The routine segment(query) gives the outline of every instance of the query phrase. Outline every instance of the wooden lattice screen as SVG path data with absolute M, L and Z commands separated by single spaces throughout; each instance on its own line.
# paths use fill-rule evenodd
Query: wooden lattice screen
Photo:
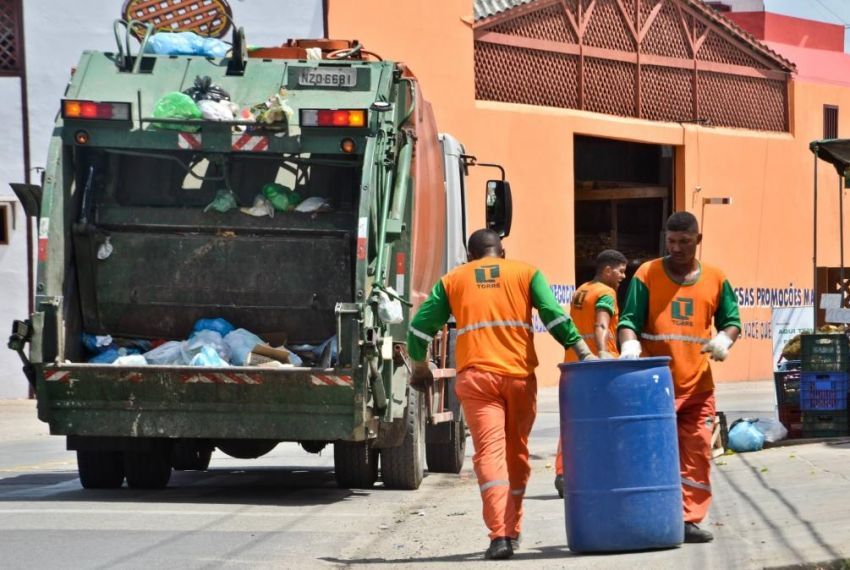
M 22 48 L 20 35 L 21 25 L 21 0 L 0 0 L 0 76 L 16 76 L 21 74 L 21 54 Z
M 662 121 L 705 122 L 715 125 L 774 131 L 788 131 L 788 83 L 793 64 L 757 46 L 738 31 L 718 23 L 688 0 L 537 0 L 478 21 L 475 27 L 475 82 L 477 99 L 569 108 Z

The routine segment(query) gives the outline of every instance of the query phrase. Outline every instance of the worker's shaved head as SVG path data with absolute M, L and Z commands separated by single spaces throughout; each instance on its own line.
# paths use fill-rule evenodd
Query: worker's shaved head
M 676 232 L 699 233 L 699 225 L 695 216 L 689 212 L 675 212 L 667 220 L 665 229 L 669 232 Z
M 504 251 L 502 247 L 501 239 L 495 231 L 488 229 L 479 229 L 471 234 L 468 240 L 468 258 L 470 261 L 486 257 L 504 257 Z

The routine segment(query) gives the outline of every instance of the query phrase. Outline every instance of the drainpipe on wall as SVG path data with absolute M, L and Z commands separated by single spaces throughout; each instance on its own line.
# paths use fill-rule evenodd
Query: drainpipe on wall
M 18 41 L 20 60 L 20 71 L 19 75 L 20 85 L 22 122 L 23 160 L 24 164 L 24 183 L 30 183 L 31 164 L 27 82 L 24 27 L 23 3 L 22 0 L 19 4 L 18 17 Z M 33 220 L 24 215 L 26 223 L 27 257 L 27 290 L 28 316 L 34 312 L 34 272 L 33 255 L 34 251 L 33 244 Z M 29 391 L 29 397 L 33 399 L 34 393 L 30 386 Z

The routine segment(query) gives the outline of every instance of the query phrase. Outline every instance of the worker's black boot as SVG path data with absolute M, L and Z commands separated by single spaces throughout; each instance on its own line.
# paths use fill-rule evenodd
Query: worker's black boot
M 686 522 L 684 526 L 684 543 L 705 543 L 713 541 L 713 534 L 706 530 L 700 529 L 696 523 Z
M 498 537 L 500 538 L 493 539 L 489 547 L 485 553 L 484 558 L 490 560 L 502 560 L 507 559 L 513 556 L 513 549 L 511 543 L 511 539 L 508 537 Z
M 512 538 L 510 539 L 511 545 L 513 551 L 519 550 L 521 545 L 522 537 L 521 533 L 516 536 L 518 537 Z
M 563 475 L 557 475 L 555 479 L 554 484 L 560 498 L 564 498 L 564 488 Z

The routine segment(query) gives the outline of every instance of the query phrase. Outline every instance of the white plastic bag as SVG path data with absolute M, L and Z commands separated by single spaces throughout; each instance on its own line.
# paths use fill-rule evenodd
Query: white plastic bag
M 788 432 L 787 428 L 782 423 L 776 419 L 772 418 L 768 419 L 760 418 L 754 423 L 755 428 L 764 434 L 764 441 L 770 443 L 777 442 L 786 439 Z
M 205 329 L 194 332 L 182 347 L 183 351 L 183 358 L 191 364 L 193 358 L 202 351 L 205 346 L 213 349 L 225 363 L 229 361 L 231 356 L 231 350 L 224 340 L 221 334 L 215 331 Z
M 183 357 L 182 342 L 178 341 L 169 341 L 155 348 L 148 352 L 142 355 L 148 363 L 152 365 L 184 365 L 188 363 Z
M 259 193 L 255 198 L 251 208 L 240 208 L 241 212 L 257 217 L 262 217 L 267 216 L 273 218 L 275 210 L 271 202 Z
M 310 197 L 301 202 L 295 209 L 296 212 L 311 213 L 330 209 L 329 205 L 324 198 L 316 197 Z
M 113 363 L 113 365 L 126 366 L 143 366 L 147 365 L 147 362 L 143 355 L 139 354 L 130 354 L 132 355 L 121 356 L 116 359 Z
M 403 309 L 400 301 L 395 298 L 391 298 L 385 291 L 379 291 L 379 295 L 378 314 L 380 319 L 387 324 L 397 324 L 402 322 L 404 318 L 403 313 Z M 387 288 L 392 293 L 396 293 L 391 288 Z
M 203 344 L 198 353 L 193 357 L 189 363 L 190 366 L 213 367 L 228 367 L 229 365 L 226 361 L 222 359 L 214 347 L 209 344 Z
M 233 121 L 235 118 L 235 114 L 239 112 L 239 108 L 233 103 L 227 100 L 215 101 L 207 99 L 202 99 L 196 103 L 201 112 L 204 119 L 216 121 Z

